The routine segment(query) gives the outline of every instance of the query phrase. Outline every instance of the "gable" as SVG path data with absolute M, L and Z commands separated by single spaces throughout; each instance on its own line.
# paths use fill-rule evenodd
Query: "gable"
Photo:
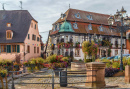
M 33 18 L 27 10 L 17 10 L 7 11 L 9 10 L 5 11 L 7 10 L 3 11 L 4 10 L 0 11 L 0 26 L 1 24 L 0 29 L 0 43 L 23 43 L 28 32 L 30 25 L 31 21 Z M 10 40 L 6 40 L 6 30 L 12 30 L 13 32 L 13 38 Z M 6 25 L 7 23 L 11 23 L 11 27 L 7 27 Z

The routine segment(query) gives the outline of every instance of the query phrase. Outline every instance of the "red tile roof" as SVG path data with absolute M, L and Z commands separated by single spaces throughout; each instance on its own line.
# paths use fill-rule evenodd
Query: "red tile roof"
M 68 9 L 65 13 L 66 15 L 67 16 L 63 18 L 63 19 L 59 18 L 54 24 L 61 23 L 66 20 L 64 19 L 67 18 L 65 19 L 68 21 L 72 24 L 72 27 L 76 34 L 77 33 L 90 33 L 94 34 L 94 33 L 98 34 L 107 35 L 113 35 L 120 36 L 120 33 L 115 31 L 116 30 L 112 30 L 112 32 L 109 28 L 108 21 L 108 17 L 111 15 L 97 13 L 85 11 L 74 9 Z M 73 24 L 74 23 L 76 22 L 78 26 L 78 29 L 74 29 Z M 94 20 L 89 20 L 87 17 L 87 15 L 92 15 L 92 19 Z M 90 30 L 89 31 L 88 26 L 91 22 L 92 28 L 92 30 Z M 75 15 L 76 14 L 79 13 L 81 18 L 76 18 Z M 99 30 L 99 26 L 103 25 L 101 26 L 103 26 L 103 31 L 101 31 Z M 55 31 L 50 34 L 52 35 L 58 33 L 58 31 Z M 116 26 L 115 23 L 114 26 Z M 125 37 L 125 34 L 124 35 Z

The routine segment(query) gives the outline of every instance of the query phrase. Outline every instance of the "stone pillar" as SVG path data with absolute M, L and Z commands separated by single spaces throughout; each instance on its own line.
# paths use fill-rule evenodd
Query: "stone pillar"
M 105 85 L 105 78 L 104 80 L 105 74 L 105 70 L 106 64 L 101 62 L 92 62 L 90 63 L 86 63 L 86 70 L 88 70 L 86 74 L 87 74 L 88 78 L 87 76 L 86 82 L 91 82 L 89 83 L 84 84 L 88 87 L 98 88 L 103 87 L 105 87 L 106 83 Z M 91 76 L 94 75 L 96 76 Z M 97 71 L 94 71 L 95 70 Z
M 125 68 L 125 81 L 126 83 L 130 83 L 130 66 L 128 65 L 126 65 Z

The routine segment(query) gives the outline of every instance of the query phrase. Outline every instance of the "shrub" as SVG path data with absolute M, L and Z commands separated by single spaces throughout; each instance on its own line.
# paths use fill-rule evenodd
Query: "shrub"
M 44 59 L 40 57 L 39 57 L 35 59 L 37 63 L 44 63 Z
M 105 68 L 105 77 L 112 77 L 115 73 L 119 72 L 119 69 L 113 68 Z
M 83 62 L 83 60 L 81 59 L 79 59 L 79 62 Z
M 101 59 L 96 59 L 95 62 L 101 62 Z
M 68 63 L 69 59 L 68 57 L 64 57 L 60 60 L 66 62 Z
M 113 68 L 120 68 L 120 63 L 118 62 L 113 62 L 112 67 Z
M 1 77 L 5 78 L 3 77 L 7 76 L 7 72 L 8 73 L 6 69 L 2 67 L 0 67 L 0 77 Z
M 90 62 L 92 62 L 92 59 L 85 59 L 84 61 L 85 63 Z
M 56 59 L 56 55 L 53 55 L 46 58 L 46 61 L 47 59 L 49 63 L 53 63 L 57 61 Z

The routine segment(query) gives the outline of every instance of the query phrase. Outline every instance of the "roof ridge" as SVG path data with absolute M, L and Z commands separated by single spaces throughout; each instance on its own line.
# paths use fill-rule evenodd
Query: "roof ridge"
M 69 8 L 72 10 L 77 10 L 87 12 L 97 14 L 104 15 L 108 15 L 110 14 L 106 14 L 94 12 L 88 11 L 77 9 Z

